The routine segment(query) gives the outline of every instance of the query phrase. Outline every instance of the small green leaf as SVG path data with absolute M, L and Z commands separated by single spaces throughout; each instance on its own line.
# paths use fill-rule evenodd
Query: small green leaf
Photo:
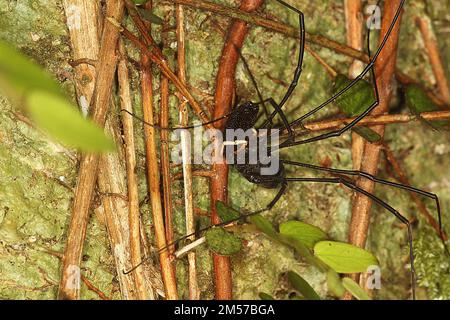
M 306 299 L 311 300 L 320 300 L 319 296 L 315 291 L 308 283 L 308 282 L 301 277 L 301 276 L 294 272 L 290 271 L 289 273 L 288 271 L 288 278 L 290 282 L 296 290 L 302 294 Z
M 152 24 L 162 25 L 164 24 L 164 20 L 158 16 L 154 14 L 151 10 L 144 9 L 142 8 L 138 8 L 139 13 L 141 17 L 149 22 L 154 23 Z M 145 0 L 144 4 L 146 2 Z
M 294 238 L 296 239 L 310 249 L 314 248 L 314 244 L 320 241 L 327 239 L 327 234 L 319 228 L 299 221 L 288 221 L 280 224 L 280 234 L 284 236 L 288 236 L 290 238 Z
M 94 152 L 111 151 L 115 150 L 115 145 L 113 141 L 105 135 L 103 130 L 98 126 L 92 122 L 84 118 L 77 109 L 70 104 L 66 99 L 48 92 L 38 91 L 28 92 L 26 99 L 27 109 L 27 113 L 33 122 L 41 129 L 48 134 L 62 143 L 86 152 Z
M 378 142 L 382 139 L 380 135 L 369 127 L 354 127 L 352 130 L 369 142 L 371 143 L 375 143 Z
M 406 98 L 406 104 L 411 111 L 413 113 L 417 115 L 421 113 L 439 111 L 440 109 L 428 96 L 419 85 L 409 85 L 406 90 L 405 96 Z M 450 122 L 448 121 L 433 121 L 432 124 L 439 126 L 448 126 Z M 421 120 L 426 121 L 428 124 L 429 122 L 423 119 Z
M 266 293 L 262 292 L 260 292 L 259 295 L 260 299 L 263 300 L 267 300 L 267 301 L 271 300 L 275 300 L 274 297 L 273 297 L 270 295 Z
M 338 273 L 354 273 L 365 272 L 369 266 L 378 265 L 378 260 L 373 254 L 363 249 L 346 243 L 329 241 L 323 241 L 318 243 L 314 247 L 314 255 Z
M 345 277 L 342 281 L 343 286 L 356 298 L 359 300 L 371 300 L 371 299 L 367 294 L 355 281 L 350 278 Z
M 137 5 L 141 5 L 146 3 L 147 2 L 149 1 L 147 0 L 133 0 L 133 2 Z
M 35 63 L 30 59 L 3 41 L 0 41 L 0 84 L 2 89 L 7 89 L 4 93 L 15 100 L 21 99 L 25 92 L 35 89 L 39 89 L 57 94 L 61 94 L 59 84 L 41 67 Z
M 206 233 L 206 241 L 210 249 L 217 254 L 224 256 L 229 256 L 238 253 L 242 248 L 242 244 L 241 240 L 232 234 L 227 232 L 222 228 L 210 228 Z
M 329 269 L 327 273 L 327 281 L 328 291 L 332 294 L 338 298 L 342 298 L 343 297 L 345 293 L 345 289 L 342 284 L 341 278 L 339 276 L 334 270 L 330 269 Z
M 335 100 L 336 105 L 345 113 L 350 116 L 356 116 L 361 114 L 375 101 L 374 90 L 371 84 L 364 80 L 359 80 L 354 86 L 341 96 Z M 342 74 L 338 74 L 335 79 L 333 90 L 334 95 L 346 87 L 352 81 Z
M 264 233 L 271 238 L 278 241 L 280 240 L 280 236 L 273 226 L 267 219 L 260 215 L 256 215 L 249 218 L 250 222 L 256 226 L 260 231 Z
M 425 112 L 429 112 L 438 111 L 439 109 L 422 89 L 419 85 L 409 85 L 406 89 L 406 103 L 409 108 L 416 114 Z
M 216 209 L 219 216 L 224 223 L 235 221 L 240 218 L 240 212 L 228 206 L 224 203 L 220 201 L 216 203 Z

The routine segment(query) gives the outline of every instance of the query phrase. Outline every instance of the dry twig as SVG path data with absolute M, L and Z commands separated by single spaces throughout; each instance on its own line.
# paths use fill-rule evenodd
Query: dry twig
M 195 231 L 193 188 L 193 178 L 191 160 L 191 146 L 189 138 L 185 133 L 181 133 L 181 138 L 183 162 L 183 171 L 184 187 L 185 203 L 186 233 L 192 235 Z M 178 58 L 178 75 L 181 81 L 185 84 L 187 84 L 186 69 L 186 63 L 185 59 L 186 49 L 184 25 L 184 8 L 180 5 L 176 5 L 177 30 Z M 196 255 L 193 251 L 188 253 L 189 295 L 190 300 L 196 300 L 200 298 L 200 294 L 197 280 L 196 259 Z M 179 110 L 180 126 L 187 126 L 189 121 L 186 101 L 180 101 Z M 195 240 L 195 237 L 190 237 L 191 241 Z
M 450 105 L 450 89 L 449 84 L 444 67 L 442 61 L 439 49 L 439 46 L 431 28 L 429 20 L 418 16 L 416 18 L 416 22 L 422 35 L 423 40 L 427 51 L 431 66 L 433 70 L 439 90 L 441 96 L 446 105 Z
M 380 105 L 371 113 L 374 115 L 379 115 L 387 112 L 392 92 L 391 82 L 395 71 L 398 42 L 401 19 L 399 19 L 394 28 L 386 45 L 377 60 L 375 67 L 377 78 L 376 80 L 379 88 L 380 100 Z M 357 193 L 354 199 L 349 234 L 349 242 L 360 247 L 365 247 L 370 221 L 370 212 L 372 201 L 363 194 Z M 377 175 L 381 146 L 378 144 L 373 144 L 365 142 L 364 150 L 362 159 L 361 170 L 373 175 Z M 380 37 L 384 37 L 388 30 L 401 1 L 402 0 L 393 0 L 385 3 L 381 33 Z M 367 179 L 360 179 L 357 185 L 371 194 L 374 189 L 374 182 Z M 376 126 L 371 128 L 382 137 L 384 136 L 385 126 Z M 354 275 L 354 279 L 358 280 L 360 275 Z
M 148 126 L 144 126 L 144 130 L 146 145 L 146 155 L 147 177 L 152 210 L 153 222 L 157 248 L 159 251 L 162 278 L 164 283 L 165 288 L 166 298 L 170 300 L 174 300 L 178 299 L 177 287 L 174 267 L 170 258 L 170 253 L 166 250 L 162 250 L 167 247 L 166 235 L 161 197 L 160 182 L 160 175 L 159 171 L 155 128 Z M 151 60 L 148 53 L 155 55 L 147 50 L 141 54 L 141 62 L 143 69 L 141 79 L 141 86 L 144 120 L 149 123 L 154 123 L 153 96 L 153 79 L 151 69 Z M 152 5 L 152 1 L 148 1 L 145 7 L 151 9 Z M 168 68 L 165 62 L 161 64 Z M 152 44 L 147 42 L 146 45 L 150 46 Z
M 223 50 L 216 82 L 215 105 L 213 119 L 219 118 L 231 112 L 233 94 L 235 89 L 235 77 L 236 67 L 240 57 L 239 53 L 249 29 L 247 23 L 241 20 L 233 21 Z M 227 202 L 228 170 L 227 164 L 214 164 L 212 170 L 218 174 L 211 180 L 211 219 L 213 224 L 217 224 L 221 222 L 216 210 L 216 205 L 218 201 Z M 213 255 L 216 292 L 216 299 L 232 299 L 232 292 L 231 267 L 229 258 L 221 256 Z M 243 11 L 248 12 L 256 10 L 263 2 L 262 0 L 244 0 L 239 8 L 239 12 Z M 223 129 L 224 121 L 215 123 L 218 129 Z
M 68 232 L 68 236 L 63 263 L 58 295 L 59 299 L 79 299 L 79 272 L 83 248 L 89 216 L 90 207 L 96 180 L 100 156 L 97 154 L 86 154 L 82 156 L 70 223 Z M 109 106 L 109 101 L 115 72 L 117 59 L 115 55 L 115 51 L 119 35 L 119 31 L 116 27 L 109 23 L 105 23 L 102 36 L 99 54 L 98 67 L 96 75 L 97 79 L 95 86 L 91 113 L 93 121 L 104 127 Z M 124 8 L 122 0 L 111 0 L 107 2 L 106 11 L 106 15 L 113 18 L 118 21 L 122 20 Z

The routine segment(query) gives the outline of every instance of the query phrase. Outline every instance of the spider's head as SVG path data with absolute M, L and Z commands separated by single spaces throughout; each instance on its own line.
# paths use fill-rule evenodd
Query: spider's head
M 259 110 L 259 106 L 250 102 L 246 102 L 246 103 L 239 105 L 233 112 L 228 119 L 225 129 L 241 129 L 245 131 L 249 129 L 254 127 L 258 117 Z

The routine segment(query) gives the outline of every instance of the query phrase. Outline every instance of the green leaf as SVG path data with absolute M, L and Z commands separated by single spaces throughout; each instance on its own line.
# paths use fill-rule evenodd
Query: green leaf
M 294 272 L 290 271 L 289 273 L 288 271 L 288 278 L 290 282 L 296 290 L 302 294 L 306 299 L 311 300 L 320 300 L 319 296 L 315 291 L 308 283 L 308 282 L 301 277 L 301 276 Z
M 421 113 L 439 111 L 440 109 L 429 97 L 422 89 L 419 85 L 409 85 L 406 89 L 405 97 L 406 99 L 406 104 L 411 111 L 413 113 L 417 115 Z M 433 121 L 432 124 L 439 126 L 446 126 L 450 124 L 450 121 Z M 426 121 L 428 124 L 429 122 L 423 119 L 421 120 Z
M 382 139 L 380 135 L 369 127 L 354 127 L 352 130 L 369 142 L 374 143 L 378 142 Z
M 355 281 L 350 278 L 345 277 L 342 281 L 342 283 L 345 289 L 350 292 L 353 296 L 359 300 L 371 300 L 371 299 L 367 294 Z
M 33 122 L 41 129 L 48 134 L 62 143 L 86 152 L 94 152 L 111 151 L 115 150 L 115 145 L 113 141 L 105 135 L 103 130 L 98 126 L 92 122 L 84 118 L 77 109 L 70 104 L 66 99 L 48 92 L 40 91 L 32 91 L 26 96 L 27 113 Z
M 356 116 L 362 114 L 375 100 L 374 90 L 371 84 L 364 80 L 359 80 L 354 86 L 341 96 L 335 100 L 336 105 L 345 113 L 350 116 Z M 335 94 L 346 87 L 352 81 L 342 74 L 338 74 L 335 79 L 333 90 L 333 94 Z
M 22 98 L 23 94 L 27 91 L 35 89 L 39 89 L 57 94 L 61 94 L 59 85 L 42 67 L 31 61 L 31 59 L 27 57 L 3 41 L 0 41 L 0 82 L 1 88 L 6 89 L 4 93 L 14 100 L 18 100 Z
M 317 242 L 327 239 L 327 234 L 319 228 L 299 221 L 290 221 L 280 224 L 280 234 L 288 237 L 292 239 L 293 238 L 297 239 L 300 243 L 304 244 L 307 248 L 312 249 Z
M 260 299 L 263 300 L 267 300 L 267 301 L 271 300 L 275 300 L 274 297 L 273 297 L 270 295 L 266 293 L 262 292 L 260 292 L 259 295 Z
M 137 5 L 141 5 L 146 3 L 147 2 L 149 1 L 147 0 L 133 0 L 133 2 Z
M 59 85 L 44 69 L 4 42 L 0 41 L 0 85 L 14 104 L 20 103 L 25 112 L 38 127 L 63 144 L 88 152 L 111 151 L 115 149 L 113 141 L 106 137 L 102 129 L 96 125 L 82 117 L 77 110 L 64 98 Z
M 328 291 L 332 294 L 338 298 L 342 298 L 343 297 L 345 293 L 345 289 L 342 284 L 341 278 L 339 276 L 334 270 L 330 269 L 329 269 L 327 273 L 327 281 Z
M 425 112 L 429 112 L 438 111 L 439 107 L 435 104 L 433 102 L 423 90 L 420 86 L 412 84 L 414 85 L 409 85 L 406 89 L 406 103 L 409 108 L 416 114 Z
M 156 15 L 150 10 L 145 9 L 141 8 L 137 8 L 139 13 L 141 17 L 149 22 L 154 23 L 152 24 L 162 25 L 164 24 L 164 20 L 158 16 Z M 145 0 L 144 3 L 146 2 Z
M 264 233 L 271 238 L 275 240 L 280 241 L 280 236 L 273 226 L 267 219 L 260 215 L 256 215 L 249 218 L 250 222 L 256 226 L 260 231 Z
M 241 240 L 232 234 L 227 232 L 222 228 L 212 228 L 207 231 L 205 237 L 206 235 L 206 241 L 210 249 L 217 254 L 224 256 L 229 256 L 238 253 L 242 248 L 242 244 Z
M 314 247 L 314 255 L 338 273 L 354 273 L 365 272 L 369 266 L 378 265 L 378 260 L 373 254 L 363 249 L 346 243 L 329 241 L 323 241 L 318 243 Z
M 226 223 L 231 221 L 235 221 L 240 218 L 240 212 L 228 206 L 224 203 L 220 201 L 216 203 L 216 209 L 218 214 L 222 221 L 222 222 Z

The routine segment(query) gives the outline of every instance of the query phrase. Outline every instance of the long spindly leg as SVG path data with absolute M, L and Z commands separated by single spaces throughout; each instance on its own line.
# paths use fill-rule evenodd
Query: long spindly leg
M 413 240 L 412 232 L 412 228 L 410 223 L 408 219 L 406 218 L 391 206 L 376 196 L 355 185 L 354 183 L 343 178 L 338 178 L 285 178 L 285 182 L 300 182 L 319 183 L 323 183 L 342 184 L 348 188 L 360 193 L 366 196 L 387 210 L 395 216 L 402 223 L 407 227 L 408 236 L 409 250 L 411 272 L 411 276 L 412 296 L 415 301 L 415 278 L 416 280 L 414 265 Z
M 175 130 L 187 130 L 201 127 L 221 121 L 228 118 L 236 112 L 234 111 L 233 111 L 228 114 L 218 118 L 196 125 L 187 126 L 183 127 L 179 126 L 180 127 L 162 127 L 156 124 L 153 124 L 146 121 L 141 117 L 127 110 L 121 108 L 121 112 L 127 113 L 130 116 L 147 126 L 149 126 L 158 130 L 174 131 Z
M 316 113 L 347 92 L 358 83 L 357 82 L 362 80 L 368 72 L 371 72 L 374 85 L 375 97 L 376 100 L 361 114 L 351 122 L 343 127 L 342 129 L 330 132 L 311 138 L 299 141 L 283 143 L 279 148 L 284 148 L 296 145 L 306 144 L 334 137 L 338 137 L 355 126 L 355 125 L 377 107 L 379 103 L 379 95 L 375 72 L 374 71 L 374 66 L 381 52 L 385 46 L 401 14 L 404 4 L 406 0 L 403 0 L 400 4 L 393 19 L 391 24 L 375 54 L 368 64 L 361 73 L 344 88 L 320 105 L 291 123 L 292 126 L 302 123 L 302 121 Z M 370 57 L 370 30 L 369 28 L 367 39 L 369 55 Z
M 279 190 L 275 196 L 270 203 L 263 208 L 249 213 L 245 213 L 243 214 L 238 218 L 224 222 L 220 224 L 214 225 L 214 227 L 223 227 L 235 222 L 241 221 L 249 217 L 264 213 L 271 210 L 282 197 L 285 193 L 287 189 L 287 184 L 286 182 L 282 182 Z M 212 227 L 210 226 L 200 230 L 200 232 L 203 232 L 208 230 Z
M 185 240 L 195 235 L 200 234 L 212 228 L 217 228 L 223 227 L 235 222 L 244 220 L 246 218 L 260 214 L 271 210 L 281 198 L 285 193 L 287 189 L 287 182 L 282 182 L 279 190 L 275 196 L 269 204 L 265 208 L 252 212 L 243 214 L 238 218 L 228 221 L 215 225 L 209 226 L 199 230 L 194 233 L 186 235 L 177 239 L 171 243 L 167 244 L 167 246 L 161 249 L 157 252 L 162 252 L 184 240 Z M 126 271 L 123 271 L 124 274 L 129 274 L 135 270 L 146 261 L 152 257 L 146 257 L 148 258 L 143 258 L 141 262 L 137 265 Z
M 298 15 L 299 21 L 299 39 L 300 45 L 298 58 L 297 65 L 295 70 L 293 79 L 280 103 L 278 105 L 281 109 L 285 104 L 292 94 L 298 84 L 302 71 L 305 48 L 306 29 L 305 26 L 304 15 L 301 11 L 294 7 L 281 0 L 275 0 L 282 5 L 293 11 Z M 276 115 L 277 111 L 274 111 L 262 126 L 266 127 L 268 123 L 270 123 Z
M 374 182 L 415 193 L 429 198 L 435 201 L 437 211 L 440 234 L 441 239 L 444 245 L 444 249 L 448 252 L 447 244 L 446 246 L 445 242 L 445 238 L 442 223 L 442 216 L 440 203 L 437 195 L 420 189 L 405 185 L 393 182 L 378 178 L 368 173 L 362 171 L 327 168 L 314 165 L 286 160 L 282 160 L 283 164 L 291 165 L 304 168 L 325 172 L 345 175 L 362 177 L 370 180 Z

